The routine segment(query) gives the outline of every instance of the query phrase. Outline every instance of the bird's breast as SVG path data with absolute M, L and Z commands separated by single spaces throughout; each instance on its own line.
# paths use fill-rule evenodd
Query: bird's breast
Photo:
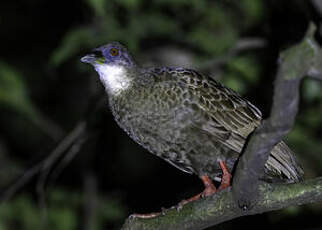
M 183 108 L 173 103 L 169 103 L 165 100 L 156 96 L 151 95 L 146 95 L 144 91 L 137 90 L 128 93 L 128 94 L 110 101 L 110 106 L 116 121 L 134 140 L 149 150 L 155 153 L 161 151 L 161 148 L 170 148 L 171 143 L 177 142 L 181 135 L 180 131 L 186 124 L 182 120 L 184 113 Z M 162 145 L 156 150 L 152 150 L 153 146 L 157 146 Z

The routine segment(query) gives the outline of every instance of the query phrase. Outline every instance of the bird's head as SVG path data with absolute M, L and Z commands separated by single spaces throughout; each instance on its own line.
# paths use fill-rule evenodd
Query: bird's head
M 117 42 L 113 42 L 94 49 L 91 53 L 81 58 L 81 62 L 88 63 L 94 66 L 95 70 L 99 73 L 100 79 L 103 84 L 109 93 L 117 93 L 129 87 L 132 80 L 129 73 L 131 70 L 135 69 L 136 65 L 133 59 L 124 46 Z
M 111 42 L 111 43 L 99 47 L 94 49 L 91 54 L 84 56 L 81 60 L 82 62 L 92 64 L 93 66 L 102 65 L 119 66 L 123 66 L 129 68 L 134 66 L 135 64 L 132 57 L 130 55 L 127 50 L 124 46 L 117 42 Z

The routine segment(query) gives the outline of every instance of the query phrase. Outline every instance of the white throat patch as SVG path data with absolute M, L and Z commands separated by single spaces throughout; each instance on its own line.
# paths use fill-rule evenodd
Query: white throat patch
M 130 86 L 131 82 L 131 80 L 127 75 L 126 70 L 123 66 L 107 65 L 105 64 L 101 65 L 97 64 L 99 65 L 95 65 L 95 70 L 99 73 L 100 79 L 103 84 L 108 91 L 113 94 L 117 94 L 126 89 Z

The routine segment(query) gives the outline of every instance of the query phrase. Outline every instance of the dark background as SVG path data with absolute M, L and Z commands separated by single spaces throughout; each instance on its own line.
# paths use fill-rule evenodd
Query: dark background
M 0 184 L 1 188 L 0 229 L 57 229 L 61 230 L 82 229 L 118 229 L 129 214 L 159 211 L 161 207 L 169 207 L 201 191 L 203 187 L 198 178 L 184 173 L 144 150 L 130 139 L 116 124 L 107 106 L 107 98 L 94 70 L 79 61 L 81 57 L 95 47 L 114 40 L 124 43 L 143 66 L 155 65 L 184 66 L 196 69 L 215 78 L 238 92 L 260 108 L 266 118 L 269 114 L 274 80 L 279 52 L 301 40 L 311 20 L 316 22 L 320 19 L 316 10 L 309 1 L 265 0 L 243 0 L 239 1 L 225 0 L 93 0 L 43 1 L 39 0 L 19 1 L 0 1 Z M 322 86 L 312 80 L 305 80 L 302 85 L 300 109 L 294 129 L 288 136 L 287 141 L 304 168 L 307 179 L 321 175 L 322 161 Z M 313 204 L 259 215 L 240 218 L 220 225 L 213 229 L 259 228 L 292 229 L 321 229 L 320 217 L 322 213 L 321 204 Z M 30 169 L 49 156 L 58 145 L 82 121 L 86 123 L 86 130 L 60 151 L 61 155 L 50 161 L 52 165 L 25 182 L 19 189 L 7 190 Z

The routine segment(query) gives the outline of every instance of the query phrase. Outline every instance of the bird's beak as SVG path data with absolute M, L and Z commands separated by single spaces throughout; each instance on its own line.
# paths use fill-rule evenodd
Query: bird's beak
M 94 64 L 96 62 L 97 58 L 98 57 L 94 54 L 88 54 L 81 58 L 81 62 L 92 64 Z

